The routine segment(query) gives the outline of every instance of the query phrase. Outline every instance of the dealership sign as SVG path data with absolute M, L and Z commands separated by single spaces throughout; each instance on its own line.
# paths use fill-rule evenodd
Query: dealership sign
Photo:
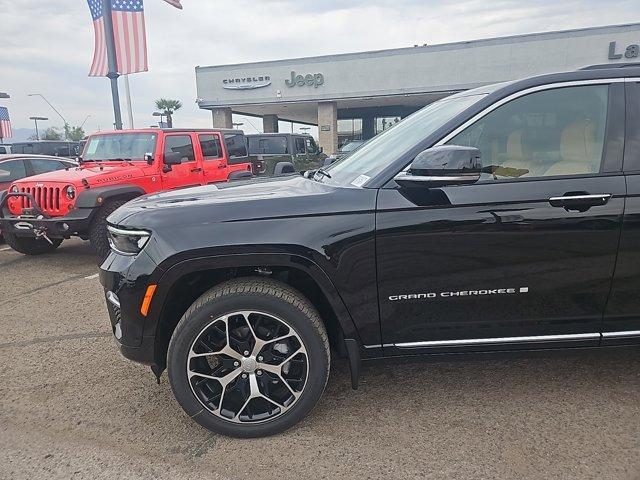
M 631 44 L 625 47 L 619 49 L 616 42 L 612 41 L 609 45 L 609 54 L 608 58 L 611 60 L 617 60 L 623 58 L 623 57 L 629 59 L 634 58 L 638 58 L 640 53 L 640 46 L 637 44 Z
M 304 75 L 300 74 L 296 74 L 296 71 L 291 71 L 291 79 L 285 79 L 285 83 L 288 87 L 301 86 L 313 86 L 316 88 L 324 84 L 324 77 L 322 73 L 308 74 Z
M 223 88 L 233 90 L 249 90 L 261 88 L 271 85 L 271 80 L 270 76 L 247 76 L 249 77 L 229 78 L 223 79 Z

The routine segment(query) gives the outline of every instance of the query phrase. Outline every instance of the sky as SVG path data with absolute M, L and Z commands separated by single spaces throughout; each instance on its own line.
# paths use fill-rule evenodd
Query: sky
M 196 106 L 195 66 L 216 65 L 413 46 L 417 44 L 435 44 L 536 32 L 639 22 L 638 0 L 603 1 L 599 0 L 455 0 L 224 0 L 182 0 L 184 10 L 178 10 L 161 0 L 144 0 L 150 71 L 130 76 L 135 127 L 145 127 L 158 122 L 150 115 L 154 110 L 154 100 L 160 97 L 180 99 L 184 106 L 174 117 L 174 127 L 211 127 L 211 113 Z M 93 31 L 89 9 L 86 0 L 0 0 L 0 92 L 10 93 L 11 98 L 0 102 L 9 108 L 14 128 L 33 128 L 30 116 L 50 117 L 41 127 L 60 126 L 64 123 L 40 97 L 28 97 L 29 92 L 43 94 L 72 126 L 84 123 L 87 132 L 112 128 L 113 114 L 108 79 L 87 77 L 93 53 Z M 234 118 L 244 124 L 243 129 L 250 133 L 263 127 L 260 118 Z

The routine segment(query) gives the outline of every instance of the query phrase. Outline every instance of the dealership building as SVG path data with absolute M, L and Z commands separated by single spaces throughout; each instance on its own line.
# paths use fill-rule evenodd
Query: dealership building
M 317 125 L 319 143 L 326 153 L 334 153 L 343 142 L 370 138 L 423 106 L 453 93 L 488 84 L 508 81 L 539 74 L 572 70 L 595 64 L 634 62 L 639 61 L 640 23 L 531 34 L 436 45 L 421 45 L 405 48 L 228 65 L 196 67 L 197 99 L 200 108 L 211 110 L 214 127 L 232 128 L 232 113 L 262 117 L 264 132 L 278 132 L 278 120 Z

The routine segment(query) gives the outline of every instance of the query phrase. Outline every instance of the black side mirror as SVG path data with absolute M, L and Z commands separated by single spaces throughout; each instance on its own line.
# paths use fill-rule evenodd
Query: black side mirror
M 452 145 L 444 145 L 430 148 L 421 152 L 415 157 L 408 170 L 399 173 L 394 179 L 400 186 L 411 188 L 420 187 L 427 188 L 451 185 L 471 184 L 477 182 L 480 178 L 482 169 L 481 152 L 478 148 Z
M 163 161 L 164 165 L 163 166 L 163 173 L 167 173 L 172 170 L 172 165 L 178 165 L 182 163 L 182 158 L 184 158 L 183 154 L 179 152 L 170 152 L 164 154 Z

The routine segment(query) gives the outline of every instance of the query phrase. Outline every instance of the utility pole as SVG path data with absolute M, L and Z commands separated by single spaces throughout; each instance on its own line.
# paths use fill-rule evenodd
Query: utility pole
M 111 12 L 111 0 L 102 0 L 102 8 L 105 30 L 105 42 L 107 47 L 108 71 L 107 77 L 110 79 L 113 106 L 114 112 L 114 125 L 116 130 L 122 130 L 122 121 L 118 88 L 117 80 L 119 76 L 117 72 L 117 62 L 115 48 L 113 22 Z

